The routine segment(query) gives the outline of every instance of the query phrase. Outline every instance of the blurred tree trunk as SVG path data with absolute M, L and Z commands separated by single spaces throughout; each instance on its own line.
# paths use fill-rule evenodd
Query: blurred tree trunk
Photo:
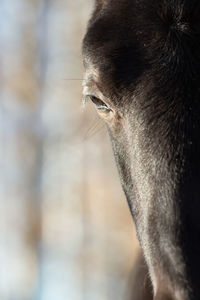
M 41 1 L 29 0 L 20 2 L 15 6 L 11 0 L 0 4 L 2 10 L 7 17 L 7 21 L 8 31 L 3 34 L 0 39 L 3 49 L 1 55 L 2 64 L 1 97 L 1 104 L 0 108 L 2 117 L 0 121 L 1 133 L 1 193 L 1 232 L 0 237 L 1 241 L 0 258 L 2 268 L 0 274 L 0 298 L 5 300 L 9 299 L 32 299 L 37 285 L 38 275 L 38 246 L 40 239 L 41 221 L 40 216 L 42 157 L 42 129 L 40 117 L 41 113 L 41 86 L 39 84 L 44 76 L 44 67 L 41 63 L 40 56 L 40 43 L 37 38 L 38 34 L 38 19 L 40 12 Z

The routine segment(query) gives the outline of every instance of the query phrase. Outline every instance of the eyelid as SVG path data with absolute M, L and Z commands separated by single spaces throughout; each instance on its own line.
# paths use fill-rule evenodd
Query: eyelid
M 107 111 L 111 111 L 111 108 L 103 101 L 99 98 L 93 95 L 88 95 L 87 98 L 89 98 L 93 103 L 98 110 Z
M 88 96 L 93 96 L 99 99 L 103 99 L 105 98 L 103 94 L 101 93 L 99 89 L 94 88 L 94 86 L 87 85 L 89 84 L 87 83 L 88 84 L 83 83 L 83 93 L 84 101 L 88 102 L 87 101 Z
M 97 98 L 98 99 L 99 99 L 107 105 L 105 106 L 108 106 L 111 111 L 112 109 L 110 103 L 109 104 L 109 99 L 107 99 L 102 93 L 99 89 L 100 88 L 95 88 L 94 84 L 92 84 L 92 86 L 90 82 L 83 82 L 83 105 L 85 106 L 86 102 L 87 104 L 88 98 L 89 96 L 93 96 Z M 103 100 L 106 98 L 106 100 L 106 101 Z

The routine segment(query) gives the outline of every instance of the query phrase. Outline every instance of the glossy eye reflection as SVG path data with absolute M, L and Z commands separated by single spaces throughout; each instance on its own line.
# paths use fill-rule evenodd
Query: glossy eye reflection
M 108 112 L 112 111 L 111 110 L 103 101 L 96 97 L 92 95 L 88 95 L 88 97 L 94 104 L 97 109 L 103 111 Z

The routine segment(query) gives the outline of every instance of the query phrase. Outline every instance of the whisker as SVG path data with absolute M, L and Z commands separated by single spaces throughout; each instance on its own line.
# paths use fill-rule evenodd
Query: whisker
M 99 119 L 89 127 L 85 134 L 83 138 L 84 141 L 92 137 L 98 133 L 105 125 L 101 119 Z

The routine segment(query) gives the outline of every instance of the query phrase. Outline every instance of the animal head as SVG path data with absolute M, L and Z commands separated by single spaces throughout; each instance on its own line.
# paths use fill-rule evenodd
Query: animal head
M 200 281 L 199 277 L 200 259 L 200 142 L 200 7 L 199 1 L 179 0 L 100 0 L 96 3 L 83 44 L 83 54 L 85 70 L 84 97 L 88 97 L 94 104 L 100 116 L 105 120 L 111 139 L 115 157 L 124 191 L 135 222 L 138 236 L 148 267 L 153 286 L 155 299 L 172 299 L 177 300 L 200 299 Z

